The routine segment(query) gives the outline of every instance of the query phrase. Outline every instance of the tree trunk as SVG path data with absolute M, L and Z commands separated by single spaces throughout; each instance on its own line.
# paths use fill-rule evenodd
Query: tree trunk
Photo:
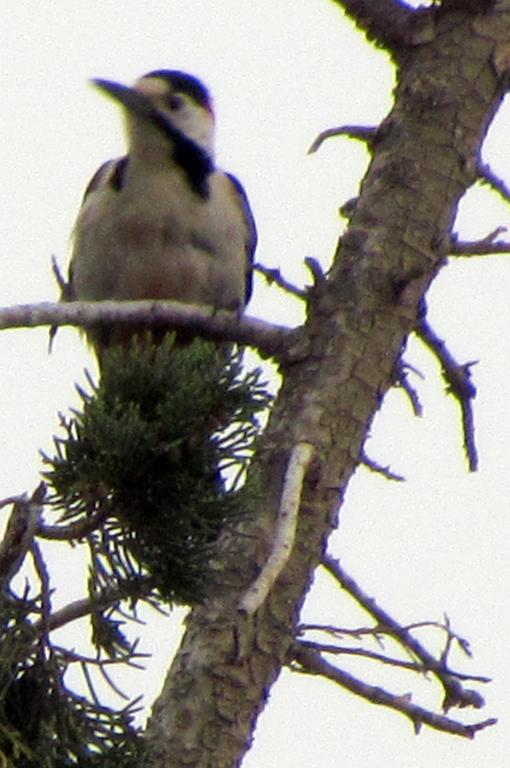
M 415 12 L 395 2 L 375 3 L 377 14 L 371 15 L 371 2 L 346 2 L 340 4 L 381 43 L 389 47 L 398 67 L 394 107 L 378 129 L 371 144 L 372 158 L 347 230 L 338 245 L 329 278 L 317 281 L 310 295 L 308 318 L 283 370 L 283 385 L 254 465 L 265 493 L 257 516 L 243 524 L 241 530 L 227 538 L 219 567 L 224 587 L 208 604 L 191 611 L 180 650 L 173 662 L 147 728 L 148 757 L 145 764 L 151 768 L 229 768 L 239 765 L 250 746 L 257 718 L 286 659 L 301 608 L 359 458 L 367 432 L 387 390 L 394 384 L 396 365 L 407 338 L 415 326 L 426 291 L 447 257 L 458 201 L 476 178 L 482 141 L 504 94 L 503 79 L 509 58 L 510 11 L 504 3 L 483 12 L 486 3 Z M 264 604 L 252 617 L 238 610 L 239 599 L 266 560 L 287 462 L 293 446 L 302 441 L 314 445 L 314 459 L 306 477 L 295 544 L 290 559 Z M 391 40 L 380 16 L 393 19 Z

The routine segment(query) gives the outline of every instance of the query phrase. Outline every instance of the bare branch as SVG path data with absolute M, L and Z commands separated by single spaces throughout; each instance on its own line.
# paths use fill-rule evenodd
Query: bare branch
M 37 530 L 37 536 L 45 539 L 54 540 L 65 540 L 69 541 L 83 538 L 94 530 L 111 514 L 111 510 L 105 508 L 99 510 L 87 517 L 67 525 L 54 525 L 52 526 L 40 524 Z
M 477 361 L 459 364 L 448 349 L 444 341 L 440 339 L 424 318 L 416 326 L 416 333 L 418 337 L 436 357 L 441 366 L 443 377 L 447 385 L 447 393 L 452 395 L 458 402 L 461 409 L 464 447 L 470 471 L 476 471 L 478 467 L 478 457 L 475 440 L 474 421 L 472 402 L 476 395 L 476 389 L 471 380 L 471 368 Z
M 359 655 L 373 660 L 419 673 L 423 675 L 431 671 L 420 661 L 404 661 L 362 648 L 347 647 L 314 641 L 311 645 L 319 651 L 338 655 Z M 382 640 L 385 636 L 394 641 L 393 633 L 380 626 L 349 628 L 315 624 L 302 624 L 298 629 L 299 637 L 308 632 L 320 632 L 333 636 L 336 640 L 341 640 L 345 637 L 358 639 L 371 638 L 384 647 Z M 414 623 L 401 628 L 408 630 L 419 628 L 436 628 L 446 633 L 445 648 L 442 653 L 440 660 L 446 670 L 447 658 L 454 639 L 464 651 L 463 645 L 466 641 L 461 638 L 448 627 L 438 622 L 428 621 Z M 491 682 L 491 678 L 483 675 L 470 674 L 447 669 L 450 674 L 459 680 L 470 681 L 485 684 Z M 304 644 L 311 644 L 307 640 L 301 639 Z
M 7 585 L 20 568 L 27 553 L 31 548 L 41 514 L 46 488 L 45 484 L 41 483 L 29 499 L 25 496 L 15 498 L 13 508 L 3 539 L 0 544 L 0 584 Z M 6 505 L 9 500 L 4 500 Z
M 37 541 L 34 538 L 31 543 L 30 549 L 35 569 L 41 585 L 41 612 L 42 616 L 38 623 L 40 629 L 44 636 L 47 636 L 49 630 L 48 626 L 48 622 L 51 611 L 51 585 L 49 572 L 45 561 Z
M 481 708 L 484 704 L 483 697 L 476 691 L 464 689 L 455 673 L 448 669 L 445 659 L 438 660 L 413 636 L 408 628 L 402 626 L 385 611 L 379 607 L 374 599 L 367 596 L 352 577 L 347 574 L 338 561 L 328 555 L 324 555 L 322 563 L 326 569 L 363 609 L 367 611 L 376 621 L 375 631 L 384 631 L 390 634 L 401 644 L 403 648 L 412 652 L 422 663 L 425 669 L 434 673 L 444 689 L 443 707 L 446 711 L 452 706 Z
M 493 718 L 471 725 L 466 725 L 442 715 L 437 714 L 417 705 L 413 704 L 408 694 L 397 696 L 378 686 L 373 686 L 359 680 L 349 673 L 339 669 L 325 660 L 317 651 L 305 646 L 299 642 L 295 642 L 291 650 L 291 657 L 299 666 L 298 671 L 314 675 L 318 675 L 334 682 L 353 693 L 375 704 L 381 705 L 398 711 L 411 719 L 416 733 L 420 731 L 423 724 L 437 730 L 471 739 L 478 731 L 495 724 L 497 720 Z
M 239 610 L 251 616 L 261 606 L 287 563 L 293 548 L 304 479 L 308 468 L 313 458 L 314 446 L 310 443 L 302 442 L 295 445 L 292 450 L 285 475 L 284 483 L 271 552 L 262 570 L 255 581 L 244 594 L 239 603 Z
M 136 643 L 134 643 L 125 655 L 115 658 L 104 658 L 96 656 L 89 656 L 55 644 L 51 647 L 56 651 L 70 664 L 76 663 L 89 665 L 93 667 L 112 667 L 125 664 L 126 666 L 137 669 L 144 669 L 143 665 L 135 663 L 132 659 L 150 658 L 150 653 L 141 653 L 136 650 Z
M 297 287 L 292 284 L 283 277 L 279 268 L 268 268 L 259 263 L 256 263 L 253 268 L 262 275 L 263 275 L 269 285 L 275 284 L 279 286 L 281 289 L 299 299 L 306 300 L 307 296 L 307 291 Z
M 64 277 L 55 256 L 52 256 L 51 263 L 52 271 L 58 286 L 61 292 L 61 296 L 63 300 L 68 301 L 72 301 L 72 293 L 71 289 L 70 284 Z
M 53 631 L 71 622 L 90 614 L 94 611 L 101 611 L 117 603 L 131 598 L 140 597 L 144 594 L 150 592 L 153 588 L 152 580 L 148 577 L 143 577 L 130 585 L 125 583 L 121 589 L 108 589 L 96 596 L 92 599 L 88 598 L 79 599 L 50 614 L 47 618 L 46 626 L 48 631 Z M 35 627 L 40 629 L 40 623 L 36 622 Z
M 451 238 L 450 256 L 476 256 L 506 254 L 510 253 L 510 242 L 500 241 L 496 241 L 497 237 L 504 232 L 506 232 L 506 227 L 498 227 L 484 238 L 474 241 L 460 241 L 456 235 Z
M 135 323 L 149 327 L 162 326 L 188 328 L 207 338 L 226 340 L 256 347 L 262 355 L 283 356 L 295 333 L 292 329 L 267 323 L 256 318 L 244 317 L 239 319 L 231 312 L 214 312 L 213 308 L 206 306 L 195 306 L 179 302 L 155 301 L 136 301 L 130 302 L 105 301 L 101 302 L 70 302 L 54 303 L 46 302 L 0 308 L 0 329 L 37 327 L 47 325 L 57 326 L 68 325 L 86 327 L 101 323 Z
M 366 34 L 368 38 L 387 50 L 390 54 L 397 55 L 406 43 L 416 43 L 432 39 L 434 19 L 432 13 L 427 9 L 413 10 L 399 0 L 386 0 L 382 2 L 378 0 L 335 0 Z
M 322 131 L 313 141 L 308 150 L 308 154 L 315 153 L 327 139 L 335 137 L 344 136 L 364 142 L 369 147 L 372 145 L 376 137 L 378 128 L 374 127 L 351 125 L 343 125 L 345 126 L 333 127 Z
M 320 653 L 326 653 L 337 656 L 355 656 L 369 659 L 384 664 L 414 672 L 421 674 L 425 671 L 422 664 L 416 661 L 407 661 L 393 657 L 389 657 L 384 654 L 360 647 L 345 647 L 326 643 L 301 640 L 300 645 L 307 648 L 310 648 Z
M 418 392 L 410 382 L 408 376 L 408 371 L 411 370 L 421 378 L 423 378 L 422 374 L 405 361 L 399 360 L 396 367 L 396 375 L 395 373 L 396 384 L 404 393 L 407 397 L 411 405 L 413 412 L 416 417 L 422 417 L 423 413 L 423 407 L 419 398 Z
M 399 482 L 405 481 L 404 476 L 397 474 L 390 470 L 389 466 L 384 466 L 378 463 L 369 457 L 363 449 L 361 457 L 361 463 L 372 472 L 382 475 L 386 479 Z
M 1 500 L 0 501 L 0 510 L 7 506 L 10 506 L 17 503 L 22 503 L 26 502 L 26 494 L 19 494 L 15 495 L 9 496 Z
M 477 168 L 477 177 L 480 182 L 487 185 L 502 198 L 505 203 L 510 203 L 510 190 L 505 181 L 496 175 L 492 170 L 488 164 L 479 164 Z

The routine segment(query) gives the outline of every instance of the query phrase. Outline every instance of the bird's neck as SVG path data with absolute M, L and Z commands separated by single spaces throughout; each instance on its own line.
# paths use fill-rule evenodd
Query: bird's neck
M 140 169 L 145 173 L 153 171 L 158 173 L 164 170 L 170 171 L 174 168 L 176 173 L 182 173 L 187 177 L 190 187 L 200 196 L 206 198 L 208 194 L 208 180 L 210 175 L 214 170 L 214 160 L 206 148 L 197 142 L 182 134 L 170 138 L 159 132 L 147 131 L 130 136 L 129 161 L 132 173 L 136 173 Z

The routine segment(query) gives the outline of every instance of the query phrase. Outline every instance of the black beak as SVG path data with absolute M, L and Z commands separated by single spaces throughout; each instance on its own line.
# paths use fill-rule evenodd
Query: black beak
M 147 97 L 134 89 L 116 82 L 97 78 L 92 80 L 92 84 L 126 108 L 131 113 L 153 121 L 157 112 Z

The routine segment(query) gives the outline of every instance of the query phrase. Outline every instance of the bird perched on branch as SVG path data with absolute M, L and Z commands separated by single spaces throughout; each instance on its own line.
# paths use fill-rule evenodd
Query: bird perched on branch
M 176 70 L 157 70 L 144 75 L 131 87 L 98 78 L 93 84 L 122 106 L 126 117 L 128 150 L 125 156 L 105 162 L 89 182 L 73 234 L 73 247 L 67 299 L 88 301 L 110 300 L 167 299 L 241 312 L 251 295 L 253 253 L 256 246 L 256 229 L 246 194 L 236 178 L 214 166 L 214 117 L 210 95 L 203 83 L 191 75 Z M 100 361 L 104 349 L 115 344 L 127 345 L 140 328 L 120 324 L 116 326 L 98 326 L 86 331 Z

